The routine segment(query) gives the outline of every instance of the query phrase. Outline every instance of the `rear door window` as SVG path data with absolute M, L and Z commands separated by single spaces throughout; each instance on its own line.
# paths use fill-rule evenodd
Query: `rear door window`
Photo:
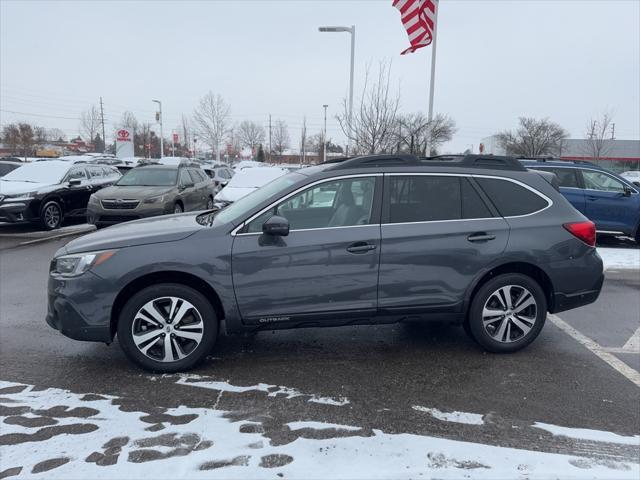
M 548 172 L 553 173 L 557 176 L 559 183 L 559 187 L 580 188 L 577 176 L 576 169 L 570 168 L 552 168 L 548 167 L 546 168 L 539 169 Z
M 462 218 L 467 219 L 475 219 L 490 218 L 494 216 L 481 197 L 467 178 L 461 178 L 462 206 Z
M 585 186 L 585 189 L 601 191 L 616 192 L 624 192 L 624 184 L 618 180 L 602 172 L 584 169 L 581 170 Z
M 546 208 L 549 204 L 547 200 L 540 195 L 531 190 L 511 181 L 507 180 L 482 177 L 474 177 L 478 183 L 503 217 L 518 216 L 530 214 Z
M 389 176 L 388 217 L 388 223 L 408 223 L 432 221 L 454 220 L 462 218 L 461 182 L 459 177 L 449 176 L 428 176 L 424 175 L 406 176 L 394 176 Z

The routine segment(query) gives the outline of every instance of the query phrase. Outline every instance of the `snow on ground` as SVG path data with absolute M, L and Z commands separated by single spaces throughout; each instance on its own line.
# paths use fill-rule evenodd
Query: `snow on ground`
M 640 479 L 640 464 L 499 447 L 411 434 L 388 434 L 376 429 L 366 437 L 364 431 L 341 431 L 339 437 L 318 439 L 299 437 L 287 444 L 275 446 L 263 432 L 260 422 L 233 421 L 225 412 L 213 409 L 180 407 L 148 413 L 133 410 L 126 399 L 92 394 L 82 395 L 55 388 L 37 390 L 33 387 L 9 382 L 0 382 L 2 409 L 0 437 L 0 476 L 16 475 L 21 478 L 73 479 L 170 478 L 224 478 L 228 479 L 267 478 L 271 479 L 288 478 L 462 478 L 492 479 L 501 478 L 565 478 Z M 315 422 L 292 422 L 294 428 L 307 426 L 335 428 L 335 425 Z
M 538 422 L 533 425 L 536 428 L 542 429 L 558 436 L 563 436 L 576 439 L 600 442 L 614 443 L 628 445 L 635 445 L 640 447 L 640 435 L 630 436 L 624 436 L 610 432 L 587 429 L 573 428 L 564 427 Z
M 456 423 L 475 425 L 484 425 L 483 415 L 456 411 L 450 412 L 443 412 L 437 409 L 420 406 L 413 406 L 412 408 L 417 411 L 428 413 L 433 417 L 439 420 Z
M 267 396 L 272 397 L 281 396 L 288 399 L 299 397 L 306 397 L 308 402 L 339 406 L 343 406 L 350 403 L 348 399 L 344 397 L 333 398 L 320 396 L 321 395 L 303 393 L 294 388 L 260 383 L 256 385 L 248 386 L 239 386 L 233 385 L 225 381 L 212 381 L 198 375 L 190 374 L 180 375 L 176 383 L 178 384 L 216 390 L 222 392 L 242 393 L 250 391 L 259 391 L 267 393 Z
M 597 250 L 603 261 L 605 270 L 612 269 L 631 269 L 640 270 L 640 249 L 606 248 L 598 247 Z
M 311 421 L 298 421 L 294 422 L 290 422 L 286 424 L 292 431 L 304 429 L 323 430 L 335 430 L 358 431 L 362 429 L 358 427 L 330 423 Z

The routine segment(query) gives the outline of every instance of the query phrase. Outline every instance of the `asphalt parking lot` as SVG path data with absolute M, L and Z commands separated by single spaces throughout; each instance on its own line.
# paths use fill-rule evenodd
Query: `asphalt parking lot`
M 71 238 L 34 238 L 35 243 L 20 244 L 9 230 L 0 230 L 0 365 L 0 409 L 4 423 L 0 423 L 0 478 L 26 473 L 81 478 L 89 466 L 103 466 L 98 475 L 116 479 L 126 452 L 131 465 L 164 465 L 155 474 L 171 474 L 171 458 L 189 455 L 196 470 L 242 478 L 242 468 L 259 461 L 267 478 L 296 477 L 306 442 L 315 441 L 323 455 L 338 455 L 331 449 L 342 448 L 351 455 L 346 461 L 357 465 L 365 451 L 348 449 L 340 442 L 377 441 L 388 455 L 396 441 L 410 434 L 412 448 L 425 438 L 432 442 L 452 441 L 522 452 L 568 455 L 577 474 L 606 478 L 638 478 L 640 459 L 640 269 L 608 268 L 602 295 L 596 304 L 550 317 L 540 337 L 526 350 L 508 356 L 484 353 L 456 326 L 433 324 L 407 324 L 266 332 L 244 337 L 221 336 L 205 364 L 189 374 L 160 376 L 144 373 L 130 364 L 117 346 L 71 341 L 45 325 L 47 269 L 51 255 Z M 95 445 L 77 440 L 67 452 L 63 438 L 90 435 L 100 425 L 76 409 L 101 411 L 103 420 L 111 417 L 94 405 L 108 400 L 119 408 L 114 417 L 136 411 L 145 428 L 138 434 L 156 436 L 131 442 L 125 423 L 106 432 Z M 500 477 L 488 457 L 498 458 L 496 451 L 472 462 L 425 452 L 427 465 L 422 470 L 407 462 L 406 470 L 412 478 L 432 471 Z M 207 429 L 225 429 L 229 423 L 254 440 L 234 454 L 224 450 L 208 462 L 198 460 L 217 447 L 207 444 Z M 25 449 L 53 440 L 61 442 L 55 456 L 42 449 L 41 462 L 20 460 Z M 208 412 L 223 412 L 224 426 L 210 420 L 196 428 L 197 434 L 187 428 L 201 420 L 185 420 L 184 410 L 202 420 Z M 509 473 L 542 474 L 534 460 L 522 460 Z M 640 253 L 629 241 L 606 241 L 605 247 Z M 432 445 L 433 451 L 450 452 L 452 448 Z M 395 477 L 381 466 L 380 477 Z M 368 442 L 359 448 L 379 452 Z M 385 465 L 398 468 L 391 458 Z M 72 416 L 80 423 L 66 422 Z

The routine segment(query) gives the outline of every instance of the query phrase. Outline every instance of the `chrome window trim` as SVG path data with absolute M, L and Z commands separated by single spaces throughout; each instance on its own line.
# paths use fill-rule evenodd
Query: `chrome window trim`
M 247 219 L 231 231 L 231 236 L 262 235 L 262 232 L 238 233 L 245 225 L 253 220 L 279 203 L 283 202 L 300 192 L 319 184 L 331 182 L 349 178 L 360 178 L 379 177 L 384 175 L 381 173 L 365 173 L 361 174 L 352 174 L 322 179 L 303 186 L 285 196 L 280 198 Z M 309 229 L 292 230 L 290 232 L 299 231 L 322 230 L 340 228 L 348 228 L 370 226 L 374 225 L 378 226 L 381 224 L 377 223 L 375 224 L 359 225 L 339 227 L 324 227 Z

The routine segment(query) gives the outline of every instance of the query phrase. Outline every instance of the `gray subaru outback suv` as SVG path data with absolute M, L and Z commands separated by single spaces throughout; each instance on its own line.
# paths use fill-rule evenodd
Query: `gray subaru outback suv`
M 383 323 L 435 319 L 462 323 L 469 334 L 482 348 L 494 352 L 513 352 L 531 344 L 543 327 L 547 313 L 575 308 L 596 301 L 603 282 L 603 264 L 595 248 L 595 226 L 569 204 L 543 173 L 527 170 L 515 158 L 466 155 L 425 158 L 409 156 L 361 156 L 310 167 L 283 176 L 223 210 L 134 221 L 73 240 L 57 252 L 50 267 L 47 323 L 72 339 L 111 343 L 116 334 L 126 355 L 137 364 L 152 371 L 173 372 L 191 368 L 212 351 L 222 320 L 229 334 L 267 329 Z

